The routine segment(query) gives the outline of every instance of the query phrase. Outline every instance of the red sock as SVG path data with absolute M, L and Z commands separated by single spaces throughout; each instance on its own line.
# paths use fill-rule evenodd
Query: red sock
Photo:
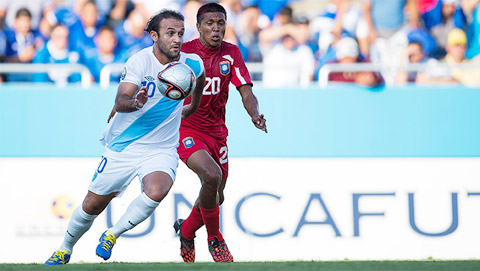
M 195 232 L 204 225 L 202 214 L 197 210 L 193 207 L 191 212 L 187 219 L 186 218 L 182 224 L 181 231 L 181 232 L 184 238 L 188 240 L 192 240 L 195 236 Z
M 218 205 L 213 209 L 205 209 L 200 206 L 200 210 L 206 227 L 208 236 L 208 240 L 213 240 L 216 236 L 220 242 L 223 240 L 223 237 L 219 230 L 219 213 L 220 213 L 219 209 L 219 205 Z

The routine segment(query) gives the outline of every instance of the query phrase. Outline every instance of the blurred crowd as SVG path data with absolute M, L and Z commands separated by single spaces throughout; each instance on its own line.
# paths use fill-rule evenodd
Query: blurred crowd
M 350 82 L 368 86 L 411 83 L 430 84 L 458 83 L 470 86 L 480 85 L 480 32 L 480 0 L 216 0 L 227 9 L 227 27 L 225 40 L 238 45 L 246 63 L 262 62 L 262 73 L 252 74 L 253 80 L 262 80 L 264 87 L 293 86 L 308 86 L 318 79 L 318 73 L 323 66 L 330 63 L 366 63 L 381 64 L 383 68 L 377 71 L 343 72 L 331 72 L 328 77 L 329 81 Z M 178 9 L 185 17 L 185 41 L 197 38 L 196 21 L 196 12 L 202 4 L 213 1 L 189 0 L 0 0 L 0 62 L 17 63 L 65 63 L 82 64 L 88 67 L 92 75 L 91 81 L 99 82 L 100 72 L 105 65 L 124 62 L 134 53 L 153 44 L 144 29 L 149 18 L 163 8 Z M 1 75 L 0 81 L 77 82 L 81 77 L 77 74 L 70 75 L 63 70 L 49 69 L 47 73 L 25 74 L 10 73 Z M 418 69 L 404 69 L 410 64 L 420 64 Z M 118 80 L 119 74 L 112 73 L 111 80 Z M 457 65 L 468 62 L 472 65 Z

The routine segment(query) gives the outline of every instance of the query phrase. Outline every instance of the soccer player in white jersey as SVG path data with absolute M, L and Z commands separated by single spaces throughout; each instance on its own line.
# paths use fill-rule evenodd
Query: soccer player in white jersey
M 198 55 L 180 52 L 184 30 L 184 17 L 176 11 L 164 10 L 151 18 L 145 30 L 152 38 L 154 45 L 144 49 L 131 57 L 126 63 L 116 97 L 114 109 L 117 113 L 108 124 L 100 140 L 106 147 L 82 205 L 75 210 L 70 221 L 62 244 L 44 264 L 49 265 L 57 265 L 69 263 L 74 245 L 91 226 L 94 220 L 106 207 L 113 198 L 122 194 L 132 180 L 138 176 L 141 181 L 143 191 L 140 196 L 133 200 L 120 220 L 101 235 L 96 251 L 97 255 L 105 260 L 110 258 L 113 246 L 120 235 L 134 227 L 149 217 L 169 191 L 174 181 L 178 164 L 178 155 L 176 149 L 179 139 L 179 128 L 181 119 L 190 116 L 199 106 L 205 79 L 203 62 Z M 192 94 L 192 103 L 184 106 L 182 101 L 173 101 L 161 95 L 155 84 L 156 76 L 168 62 L 179 61 L 191 67 L 197 77 L 196 88 Z

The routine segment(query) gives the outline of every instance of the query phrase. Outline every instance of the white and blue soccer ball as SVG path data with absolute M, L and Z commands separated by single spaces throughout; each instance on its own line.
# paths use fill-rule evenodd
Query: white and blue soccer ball
M 196 82 L 196 78 L 194 72 L 186 64 L 179 62 L 170 62 L 164 69 L 158 73 L 157 78 L 157 87 L 162 94 L 166 97 L 173 100 L 182 100 L 188 97 L 192 92 L 195 88 Z

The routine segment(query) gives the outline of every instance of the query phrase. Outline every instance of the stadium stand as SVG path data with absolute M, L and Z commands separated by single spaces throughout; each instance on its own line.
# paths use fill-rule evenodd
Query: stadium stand
M 423 56 L 420 62 L 451 63 L 451 57 L 445 57 L 449 32 L 457 28 L 465 32 L 464 50 L 462 59 L 455 61 L 455 67 L 468 70 L 469 78 L 480 78 L 477 65 L 480 52 L 478 38 L 480 1 L 468 0 L 397 1 L 396 5 L 384 6 L 382 1 L 338 0 L 293 0 L 275 1 L 275 6 L 269 0 L 218 0 L 230 11 L 229 18 L 231 41 L 238 44 L 255 81 L 269 85 L 269 73 L 277 73 L 270 65 L 274 48 L 281 48 L 283 38 L 287 33 L 295 38 L 291 49 L 293 57 L 280 59 L 273 67 L 289 67 L 293 74 L 302 68 L 299 76 L 294 76 L 291 84 L 306 87 L 310 85 L 326 85 L 318 75 L 325 76 L 326 70 L 331 70 L 338 61 L 336 51 L 339 40 L 347 36 L 355 39 L 359 46 L 359 62 L 354 70 L 380 72 L 387 86 L 408 82 L 415 84 L 415 80 L 397 80 L 399 70 L 409 70 L 411 75 L 425 68 L 415 62 L 405 61 L 406 52 L 411 43 L 417 42 L 423 48 Z M 101 0 L 43 1 L 37 6 L 2 0 L 0 4 L 0 63 L 17 63 L 26 69 L 13 65 L 1 65 L 0 82 L 31 81 L 49 82 L 66 80 L 45 77 L 52 70 L 43 70 L 43 76 L 34 75 L 42 67 L 51 69 L 52 66 L 32 66 L 32 63 L 71 63 L 76 71 L 86 75 L 83 69 L 78 70 L 78 65 L 84 65 L 92 75 L 91 83 L 100 84 L 104 87 L 117 81 L 118 77 L 109 75 L 120 72 L 118 66 L 109 63 L 120 63 L 137 51 L 151 45 L 151 40 L 142 27 L 154 11 L 161 8 L 173 8 L 185 13 L 187 26 L 186 41 L 197 36 L 192 25 L 194 9 L 207 0 L 169 1 L 156 1 L 124 0 L 113 3 Z M 103 25 L 113 28 L 117 41 L 114 45 L 113 56 L 96 59 L 92 56 L 102 49 L 98 46 L 99 30 Z M 453 68 L 442 64 L 447 69 L 440 72 L 441 76 L 431 76 L 426 80 L 420 80 L 422 84 L 446 84 L 456 83 L 472 86 L 479 84 L 474 80 L 466 80 L 454 75 L 445 79 L 445 74 L 459 74 Z M 59 23 L 68 29 L 68 48 L 61 54 L 53 52 L 52 32 Z M 403 4 L 407 9 L 403 16 L 381 16 L 381 10 L 400 9 Z M 69 75 L 67 82 L 85 85 L 84 80 L 78 75 Z M 342 72 L 341 65 L 339 69 L 335 68 L 335 72 Z M 108 73 L 110 82 L 105 82 Z M 348 65 L 343 67 L 352 72 Z M 57 82 L 57 86 L 66 84 Z

